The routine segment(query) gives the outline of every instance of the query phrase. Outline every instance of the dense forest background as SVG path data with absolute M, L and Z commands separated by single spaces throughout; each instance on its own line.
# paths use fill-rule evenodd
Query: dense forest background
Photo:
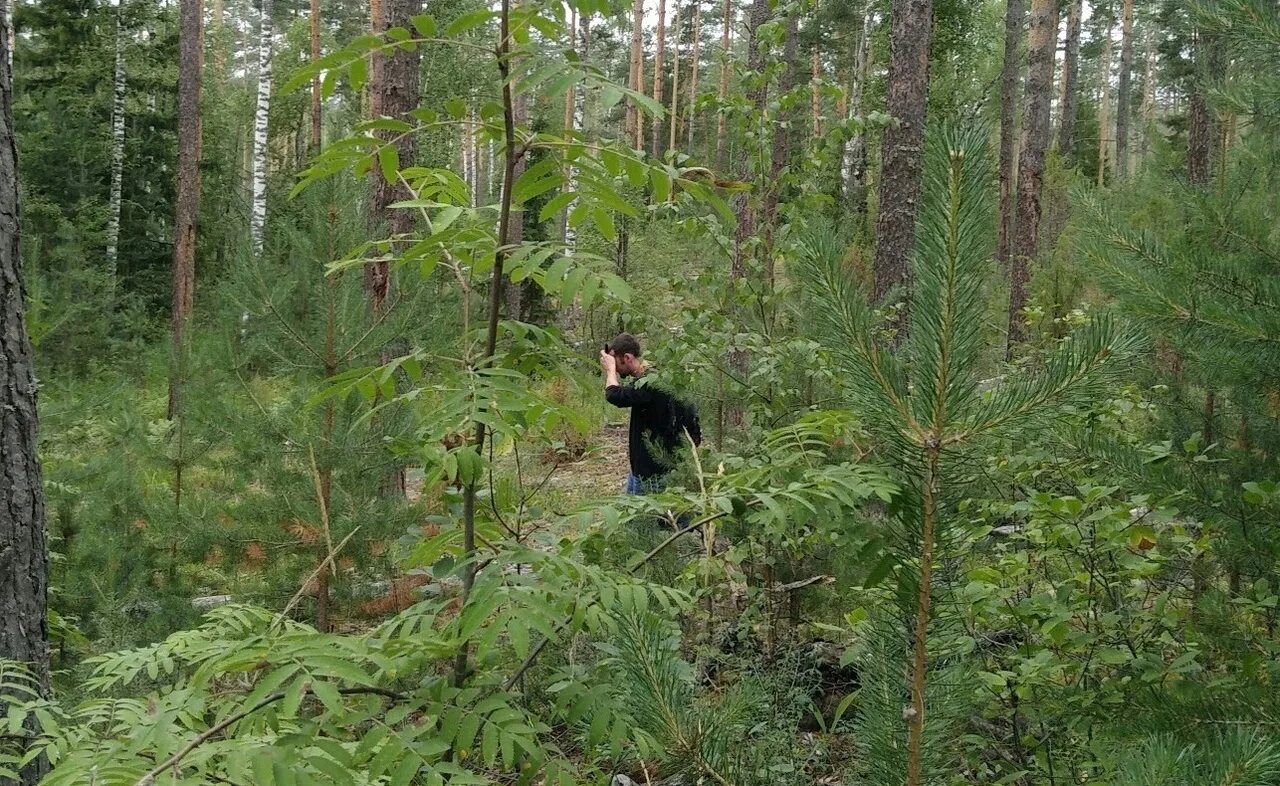
M 6 0 L 0 51 L 0 699 L 0 784 L 995 784 L 1280 784 L 1280 463 L 1280 6 L 1273 0 L 633 0 L 369 0 Z M 654 379 L 698 404 L 704 435 L 660 494 L 626 497 L 626 414 L 604 404 L 596 353 L 621 330 L 639 335 Z

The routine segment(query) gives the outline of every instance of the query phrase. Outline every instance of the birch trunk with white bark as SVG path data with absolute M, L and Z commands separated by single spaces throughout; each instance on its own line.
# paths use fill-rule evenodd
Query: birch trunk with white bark
M 267 214 L 268 126 L 271 93 L 272 17 L 272 0 L 261 0 L 258 58 L 258 79 L 254 129 L 251 186 L 252 190 L 250 233 L 254 255 L 261 256 L 265 244 L 265 226 Z

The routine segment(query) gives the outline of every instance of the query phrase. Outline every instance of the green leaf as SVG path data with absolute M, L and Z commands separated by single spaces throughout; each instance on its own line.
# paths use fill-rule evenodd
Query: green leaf
M 449 24 L 446 30 L 446 37 L 455 37 L 484 23 L 494 16 L 494 11 L 487 9 L 480 9 L 462 15 Z
M 538 219 L 540 223 L 546 222 L 557 215 L 562 211 L 578 197 L 578 192 L 563 192 L 550 199 L 540 210 Z
M 399 158 L 398 151 L 394 145 L 387 144 L 382 146 L 378 152 L 378 161 L 383 178 L 389 183 L 397 183 L 399 168 Z
M 433 16 L 426 14 L 412 16 L 411 21 L 414 27 L 422 38 L 430 38 L 434 37 L 437 31 L 437 23 Z

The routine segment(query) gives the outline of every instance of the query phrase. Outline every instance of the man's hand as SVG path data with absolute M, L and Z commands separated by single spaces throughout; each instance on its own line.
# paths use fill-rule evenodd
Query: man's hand
M 617 359 L 611 354 L 606 351 L 602 350 L 600 354 L 600 365 L 605 374 L 605 388 L 619 385 L 620 382 L 617 371 Z

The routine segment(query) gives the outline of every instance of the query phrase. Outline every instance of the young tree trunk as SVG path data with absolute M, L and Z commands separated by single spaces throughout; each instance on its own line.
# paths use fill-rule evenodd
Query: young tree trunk
M 374 116 L 407 119 L 411 111 L 418 107 L 420 93 L 419 74 L 420 50 L 408 51 L 397 49 L 392 53 L 374 58 L 369 81 L 371 111 Z M 413 216 L 410 210 L 390 210 L 390 204 L 411 198 L 410 192 L 399 183 L 387 181 L 380 173 L 375 173 L 369 212 L 370 224 L 380 232 L 388 230 L 392 237 L 401 237 L 411 232 L 413 227 Z M 380 36 L 393 27 L 412 28 L 412 17 L 421 12 L 422 0 L 378 0 L 374 7 L 374 33 Z M 391 288 L 388 261 L 381 260 L 364 265 L 363 284 L 375 313 L 381 313 Z M 399 165 L 403 168 L 413 165 L 416 158 L 416 143 L 413 135 L 394 135 L 388 132 L 379 132 L 384 141 L 395 139 Z
M 721 45 L 721 58 L 718 100 L 720 108 L 717 112 L 716 151 L 716 170 L 723 173 L 727 170 L 726 147 L 726 113 L 723 107 L 727 99 L 729 81 L 731 36 L 733 13 L 732 0 L 724 0 Z
M 1015 141 L 1015 127 L 1020 88 L 1020 55 L 1023 19 L 1025 15 L 1024 0 L 1007 0 L 1005 19 L 1004 58 L 1001 76 L 1000 141 L 999 154 L 999 221 L 997 247 L 997 259 L 1004 264 L 1008 263 L 1014 223 Z
M 773 241 L 776 230 L 778 208 L 782 184 L 782 170 L 789 163 L 792 147 L 791 123 L 789 118 L 781 113 L 773 119 L 774 134 L 771 155 L 770 171 L 762 206 L 763 240 L 762 247 L 766 292 L 772 292 L 775 281 L 775 265 Z M 796 50 L 798 34 L 796 13 L 788 15 L 786 23 L 783 54 L 784 70 L 779 80 L 778 89 L 779 97 L 784 96 L 794 88 L 797 74 Z
M 311 124 L 310 151 L 312 155 L 319 152 L 322 142 L 322 117 L 321 84 L 319 74 L 312 79 L 310 115 Z M 321 56 L 320 16 L 321 18 L 320 0 L 310 0 L 310 54 L 312 63 L 317 62 Z
M 566 136 L 576 129 L 577 85 L 566 93 L 564 109 L 564 127 Z M 576 241 L 576 236 L 569 226 L 568 218 L 577 201 L 575 198 L 561 213 L 559 227 L 560 241 L 569 249 Z M 575 51 L 580 61 L 585 62 L 586 54 L 579 49 L 579 22 L 576 8 L 571 10 L 568 31 L 570 48 Z M 565 187 L 566 191 L 573 191 L 576 177 L 576 169 L 570 163 Z
M 1114 176 L 1118 181 L 1127 175 L 1129 160 L 1129 136 L 1130 96 L 1133 50 L 1133 0 L 1123 0 L 1123 9 L 1121 29 L 1121 45 L 1117 91 L 1115 138 L 1116 151 L 1115 156 Z
M 1137 162 L 1130 170 L 1136 170 L 1136 164 L 1145 164 L 1149 155 L 1153 138 L 1156 133 L 1156 56 L 1154 26 L 1149 26 L 1146 31 L 1144 47 L 1144 83 L 1141 107 L 1143 127 L 1140 138 L 1140 148 Z
M 1109 19 L 1106 30 L 1098 78 L 1098 159 L 1097 182 L 1099 186 L 1105 185 L 1105 175 L 1108 161 L 1110 120 L 1109 98 L 1112 51 L 1112 30 L 1114 26 L 1114 19 Z
M 1050 140 L 1050 105 L 1052 92 L 1057 20 L 1055 0 L 1032 0 L 1028 39 L 1028 69 L 1017 187 L 1018 195 L 1015 242 L 1010 267 L 1010 298 L 1008 320 L 1008 352 L 1026 338 L 1024 309 L 1030 265 L 1038 253 L 1041 207 L 1041 195 L 1046 149 Z
M 891 12 L 890 57 L 887 80 L 887 111 L 897 122 L 884 130 L 874 264 L 874 298 L 879 301 L 904 284 L 907 288 L 904 298 L 908 305 L 902 316 L 897 334 L 898 342 L 905 338 L 909 309 L 909 259 L 913 249 L 918 205 L 920 199 L 933 8 L 932 0 L 893 0 Z
M 169 386 L 168 418 L 179 421 L 182 414 L 182 395 L 186 334 L 194 307 L 196 222 L 198 217 L 200 200 L 200 177 L 199 162 L 201 146 L 200 98 L 203 42 L 201 0 L 181 0 L 179 39 L 178 132 L 178 154 L 172 273 L 172 295 L 171 318 L 172 352 Z
M 117 4 L 116 15 L 115 66 L 112 118 L 112 131 L 113 139 L 107 236 L 107 269 L 109 286 L 114 287 L 117 273 L 122 200 L 122 186 L 125 145 L 125 98 L 126 94 L 125 51 L 125 34 L 123 22 L 124 3 Z
M 702 0 L 694 0 L 693 33 L 691 60 L 691 69 L 688 106 L 687 135 L 687 147 L 691 155 L 693 150 L 696 113 L 696 107 L 700 65 L 700 44 L 701 22 L 700 14 Z
M 214 58 L 215 77 L 220 81 L 224 79 L 226 74 L 225 47 L 221 39 L 224 21 L 224 0 L 214 0 L 212 11 L 212 31 L 215 39 Z
M 0 629 L 0 656 L 25 664 L 38 682 L 42 695 L 48 695 L 49 681 L 47 607 L 48 571 L 44 498 L 37 429 L 37 387 L 33 367 L 33 354 L 25 323 L 25 289 L 19 243 L 20 222 L 17 159 L 13 114 L 11 13 L 11 0 L 5 0 L 0 42 L 0 378 L 0 501 Z M 16 785 L 35 786 L 47 772 L 49 762 L 42 756 L 19 771 Z M 26 723 L 26 732 L 38 733 L 34 720 Z M 4 712 L 4 691 L 0 689 L 0 712 Z
M 811 48 L 811 68 L 810 79 L 811 124 L 810 132 L 815 147 L 822 136 L 821 112 L 822 108 L 821 89 L 821 65 L 818 46 L 814 44 Z
M 1206 99 L 1206 87 L 1209 80 L 1209 64 L 1212 59 L 1210 51 L 1212 44 L 1201 31 L 1196 31 L 1193 38 L 1193 53 L 1196 71 L 1188 106 L 1189 119 L 1187 157 L 1187 173 L 1189 183 L 1197 187 L 1204 187 L 1209 183 L 1211 170 L 1211 150 L 1215 133 L 1213 119 Z
M 629 87 L 638 93 L 643 92 L 644 74 L 643 37 L 644 0 L 634 0 L 632 20 Z M 631 141 L 636 149 L 642 149 L 643 125 L 639 104 L 633 98 L 629 98 L 626 115 L 626 138 Z
M 748 246 L 755 233 L 756 215 L 753 202 L 749 193 L 743 193 L 738 196 L 736 205 L 737 221 L 731 267 L 731 278 L 736 281 L 746 277 Z M 768 0 L 753 0 L 748 20 L 747 73 L 759 74 L 764 64 L 763 48 L 756 32 L 769 21 L 770 11 Z M 763 113 L 766 105 L 767 87 L 763 82 L 758 82 L 749 92 L 748 99 L 757 112 Z M 741 173 L 744 178 L 749 177 L 749 173 L 744 169 Z
M 667 147 L 672 150 L 676 149 L 679 122 L 680 68 L 680 7 L 679 0 L 673 0 L 672 25 L 674 39 L 672 55 L 673 67 L 672 93 L 671 98 L 669 132 Z
M 666 31 L 666 0 L 658 0 L 657 25 L 655 36 L 655 49 L 653 90 L 652 95 L 655 103 L 662 106 L 663 100 L 665 43 Z M 655 116 L 652 121 L 651 140 L 651 154 L 656 158 L 662 158 L 662 128 L 663 124 L 661 116 Z
M 1074 163 L 1075 156 L 1078 89 L 1079 57 L 1083 0 L 1070 0 L 1064 49 L 1063 72 L 1061 83 L 1060 116 L 1057 143 L 1058 153 L 1069 163 Z
M 861 30 L 857 39 L 847 112 L 859 121 L 859 128 L 846 145 L 842 163 L 845 188 L 845 201 L 852 206 L 853 213 L 857 216 L 865 216 L 867 212 L 867 190 L 866 181 L 867 161 L 866 130 L 861 127 L 865 122 L 864 94 L 870 71 L 870 36 L 874 23 L 872 11 L 868 8 L 863 17 Z
M 261 0 L 258 55 L 257 95 L 254 125 L 254 134 L 252 166 L 252 190 L 250 231 L 252 246 L 255 257 L 260 257 L 264 248 L 267 211 L 266 196 L 268 160 L 268 124 L 271 92 L 272 12 L 272 0 Z

